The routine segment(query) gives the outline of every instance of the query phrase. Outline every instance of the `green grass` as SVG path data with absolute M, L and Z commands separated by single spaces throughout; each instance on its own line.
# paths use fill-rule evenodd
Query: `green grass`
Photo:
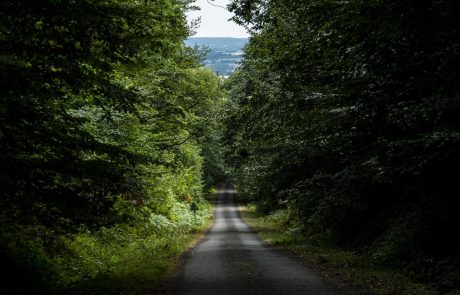
M 369 258 L 354 253 L 332 248 L 322 244 L 316 239 L 312 238 L 310 242 L 308 238 L 301 237 L 299 232 L 294 228 L 288 228 L 281 223 L 276 215 L 267 217 L 257 215 L 253 206 L 240 206 L 240 212 L 242 217 L 246 223 L 256 230 L 261 238 L 273 245 L 280 246 L 299 257 L 325 277 L 336 283 L 340 287 L 351 290 L 358 294 L 383 295 L 433 295 L 438 293 L 426 286 L 411 281 L 396 270 L 379 267 L 371 263 Z
M 142 233 L 142 229 L 136 228 L 118 228 L 119 235 L 111 229 L 104 233 L 81 235 L 65 247 L 74 253 L 74 259 L 69 261 L 69 253 L 63 256 L 63 264 L 60 273 L 65 274 L 63 281 L 69 282 L 64 290 L 66 294 L 156 294 L 164 292 L 162 285 L 168 277 L 174 271 L 179 258 L 182 254 L 199 241 L 212 222 L 212 217 L 208 208 L 206 217 L 200 218 L 200 222 L 185 226 L 178 226 L 173 230 L 162 229 L 148 234 Z M 84 270 L 86 274 L 81 272 L 77 268 Z M 78 274 L 74 279 L 71 274 Z

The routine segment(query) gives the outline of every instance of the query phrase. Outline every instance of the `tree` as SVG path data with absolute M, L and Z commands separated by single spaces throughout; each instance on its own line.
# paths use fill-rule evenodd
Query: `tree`
M 381 262 L 411 268 L 427 257 L 440 261 L 448 259 L 452 265 L 456 251 L 455 230 L 459 224 L 458 216 L 452 208 L 458 207 L 455 171 L 459 164 L 459 122 L 453 114 L 459 112 L 458 65 L 458 20 L 459 5 L 453 1 L 425 2 L 380 0 L 376 1 L 296 1 L 292 0 L 250 1 L 232 1 L 229 8 L 236 13 L 235 20 L 248 26 L 253 32 L 240 70 L 227 84 L 234 111 L 227 120 L 229 152 L 237 161 L 234 169 L 240 174 L 239 188 L 249 191 L 265 211 L 288 206 L 296 219 L 324 234 L 332 244 L 359 250 L 369 249 Z M 450 281 L 440 289 L 450 290 L 454 281 Z M 420 278 L 437 281 L 426 272 Z
M 214 129 L 207 118 L 219 102 L 219 80 L 215 75 L 201 68 L 200 60 L 201 52 L 184 46 L 183 41 L 191 33 L 185 18 L 185 11 L 191 8 L 191 0 L 136 1 L 56 0 L 34 1 L 30 0 L 12 1 L 1 2 L 0 39 L 0 220 L 3 225 L 0 231 L 0 258 L 12 270 L 6 281 L 13 285 L 20 272 L 28 272 L 33 284 L 49 284 L 51 289 L 56 287 L 57 274 L 53 272 L 53 256 L 59 247 L 59 239 L 72 239 L 75 235 L 121 224 L 144 227 L 154 213 L 173 219 L 177 218 L 171 210 L 179 203 L 202 197 L 203 139 Z

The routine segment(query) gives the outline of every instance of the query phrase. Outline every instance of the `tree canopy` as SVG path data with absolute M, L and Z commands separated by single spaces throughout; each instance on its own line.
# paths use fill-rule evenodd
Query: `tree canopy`
M 416 271 L 419 280 L 438 282 L 442 291 L 451 290 L 458 280 L 449 279 L 440 284 L 442 276 L 455 277 L 458 272 L 458 245 L 456 234 L 460 221 L 458 217 L 458 170 L 460 157 L 459 84 L 459 4 L 455 1 L 404 1 L 382 0 L 369 1 L 291 0 L 234 0 L 229 7 L 236 13 L 235 20 L 253 31 L 240 69 L 226 84 L 230 97 L 228 108 L 232 110 L 227 118 L 228 162 L 233 165 L 239 189 L 250 193 L 261 209 L 268 212 L 277 208 L 288 208 L 293 219 L 300 220 L 308 229 L 320 234 L 334 245 L 369 253 L 381 263 L 405 268 L 409 272 Z M 445 261 L 455 265 L 454 269 L 441 267 Z
M 186 218 L 181 206 L 193 200 L 203 204 L 203 189 L 214 183 L 214 178 L 221 174 L 218 165 L 202 160 L 215 149 L 214 130 L 217 126 L 214 122 L 220 102 L 220 80 L 211 72 L 202 68 L 200 60 L 203 54 L 198 50 L 186 47 L 183 42 L 190 34 L 184 11 L 194 8 L 189 0 L 122 1 L 118 0 L 36 0 L 9 1 L 0 3 L 0 223 L 0 254 L 2 263 L 12 270 L 6 281 L 14 282 L 24 276 L 50 283 L 51 278 L 38 278 L 52 272 L 50 265 L 42 265 L 38 260 L 53 259 L 60 237 L 66 237 L 71 241 L 83 233 L 125 224 L 141 228 L 153 227 L 152 218 L 160 215 L 173 222 Z

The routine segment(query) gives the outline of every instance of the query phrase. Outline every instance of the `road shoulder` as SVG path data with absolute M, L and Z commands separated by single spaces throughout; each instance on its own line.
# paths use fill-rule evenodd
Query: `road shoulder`
M 309 244 L 303 239 L 294 239 L 292 232 L 288 228 L 280 226 L 271 220 L 263 216 L 259 216 L 255 213 L 254 209 L 244 205 L 240 205 L 239 209 L 242 219 L 257 233 L 260 238 L 277 251 L 282 251 L 293 257 L 301 260 L 301 262 L 317 272 L 327 281 L 334 285 L 342 294 L 351 295 L 371 294 L 382 295 L 396 294 L 401 295 L 431 295 L 438 294 L 422 285 L 411 282 L 405 277 L 393 270 L 379 268 L 369 263 L 365 258 L 350 252 L 343 251 L 320 245 L 313 245 Z

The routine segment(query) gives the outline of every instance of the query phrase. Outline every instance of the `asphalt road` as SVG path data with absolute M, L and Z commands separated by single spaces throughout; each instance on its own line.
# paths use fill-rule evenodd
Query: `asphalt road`
M 192 251 L 183 268 L 182 272 L 179 276 L 179 283 L 177 287 L 177 294 L 182 295 L 225 295 L 236 294 L 240 295 L 261 294 L 267 295 L 274 294 L 335 295 L 339 294 L 335 288 L 329 285 L 311 270 L 304 266 L 296 259 L 270 248 L 243 222 L 239 215 L 238 209 L 233 200 L 233 191 L 229 189 L 221 189 L 215 211 L 215 222 L 203 241 Z

